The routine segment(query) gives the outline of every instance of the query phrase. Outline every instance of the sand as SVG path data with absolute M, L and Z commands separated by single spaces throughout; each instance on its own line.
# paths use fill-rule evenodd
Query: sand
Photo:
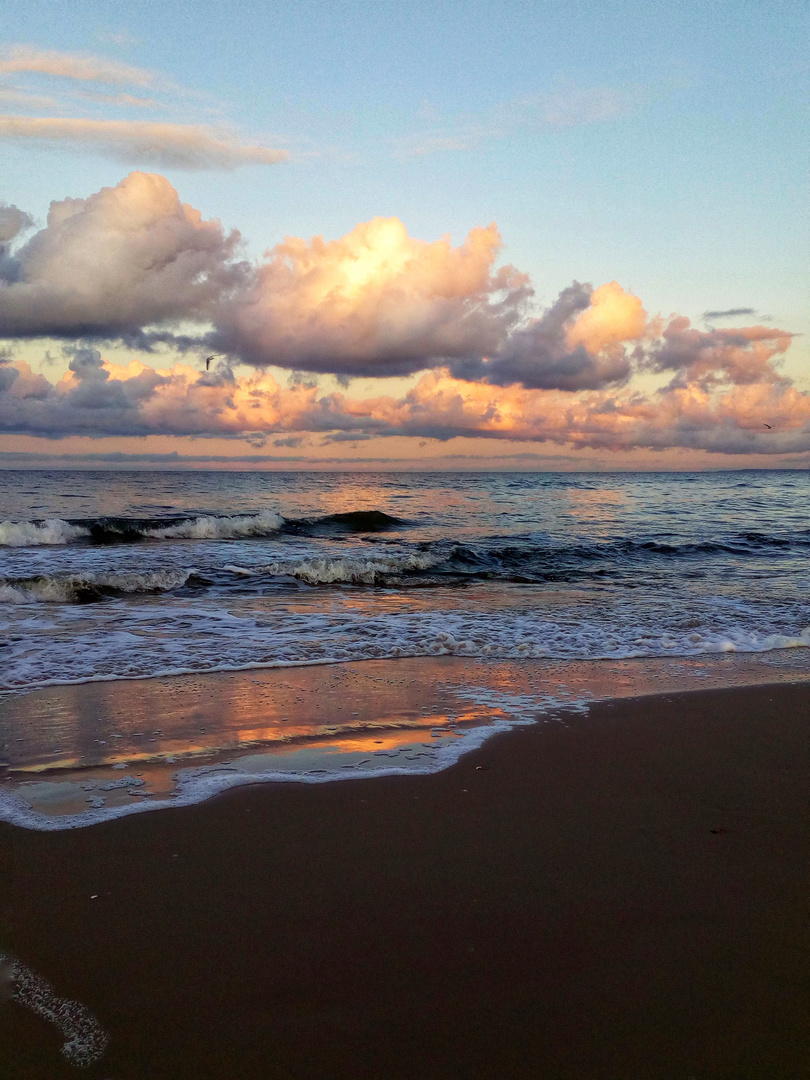
M 810 1077 L 810 786 L 810 687 L 805 683 L 671 694 L 596 704 L 587 715 L 498 735 L 443 773 L 313 785 L 269 785 L 238 789 L 198 806 L 140 815 L 70 832 L 38 833 L 0 825 L 0 946 L 92 1011 L 111 1038 L 105 1058 L 82 1074 L 98 1080 L 343 1080 L 488 1080 L 531 1077 L 553 1080 L 784 1080 Z M 59 1056 L 60 1036 L 54 1027 L 9 1001 L 0 1004 L 0 1075 L 6 1080 L 55 1080 L 82 1075 Z

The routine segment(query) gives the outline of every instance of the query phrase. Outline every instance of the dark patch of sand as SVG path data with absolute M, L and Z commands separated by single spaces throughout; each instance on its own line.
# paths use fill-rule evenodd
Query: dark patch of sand
M 96 1080 L 452 1080 L 805 1080 L 810 1073 L 810 786 L 810 688 L 783 684 L 598 703 L 587 715 L 499 735 L 440 775 L 243 788 L 196 807 L 142 815 L 72 832 L 34 833 L 0 825 L 0 944 L 50 981 L 60 995 L 78 999 L 94 1012 L 112 1038 L 105 1060 L 84 1074 Z M 78 1073 L 58 1056 L 59 1033 L 9 1002 L 0 1004 L 0 1074 L 6 1080 L 60 1080 Z

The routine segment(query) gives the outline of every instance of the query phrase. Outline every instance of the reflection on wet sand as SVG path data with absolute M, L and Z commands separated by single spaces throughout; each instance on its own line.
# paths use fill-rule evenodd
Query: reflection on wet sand
M 594 698 L 619 697 L 757 681 L 766 682 L 806 677 L 806 659 L 793 650 L 758 662 L 733 658 L 586 662 L 476 662 L 454 657 L 422 658 L 294 668 L 59 687 L 5 699 L 0 726 L 0 799 L 10 796 L 46 817 L 115 809 L 144 802 L 167 802 L 188 791 L 191 781 L 229 775 L 316 778 L 380 771 L 437 768 L 454 758 L 441 752 L 461 747 L 466 733 L 497 724 L 560 719 L 568 708 L 582 709 Z

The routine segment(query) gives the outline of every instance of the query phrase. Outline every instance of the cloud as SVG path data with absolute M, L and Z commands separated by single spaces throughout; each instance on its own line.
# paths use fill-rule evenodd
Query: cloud
M 17 44 L 5 50 L 5 59 L 0 59 L 0 74 L 36 73 L 84 82 L 98 82 L 109 85 L 121 85 L 147 87 L 153 87 L 166 83 L 161 77 L 152 71 L 87 54 L 83 55 L 51 50 L 44 50 Z
M 281 387 L 266 370 L 239 377 L 224 363 L 208 374 L 183 363 L 157 370 L 134 361 L 125 367 L 106 362 L 94 347 L 71 348 L 69 371 L 54 384 L 20 361 L 0 363 L 0 431 L 48 437 L 126 435 L 216 436 L 261 441 L 274 434 L 276 447 L 299 447 L 307 434 L 321 434 L 330 443 L 365 441 L 373 437 L 406 436 L 447 441 L 459 436 L 564 446 L 576 451 L 587 448 L 602 451 L 683 447 L 718 453 L 783 455 L 810 451 L 810 393 L 799 391 L 784 380 L 707 388 L 692 384 L 643 395 L 629 388 L 619 393 L 603 390 L 578 393 L 497 386 L 457 379 L 445 368 L 423 374 L 413 388 L 400 397 L 382 395 L 356 398 L 340 393 L 322 393 L 317 386 L 298 383 Z
M 157 98 L 151 97 L 136 96 L 128 92 L 114 93 L 104 93 L 94 90 L 87 92 L 78 92 L 74 94 L 75 98 L 82 101 L 89 101 L 95 104 L 113 105 L 126 108 L 147 109 L 161 109 L 166 107 Z
M 124 368 L 105 362 L 97 349 L 85 346 L 69 348 L 70 362 L 68 372 L 55 384 L 37 374 L 24 362 L 0 364 L 0 430 L 57 438 L 73 434 L 100 436 L 114 434 L 136 436 L 151 434 L 203 435 L 208 434 L 244 438 L 254 434 L 332 430 L 328 419 L 329 405 L 318 403 L 316 387 L 302 386 L 282 387 L 264 373 L 237 380 L 226 364 L 207 374 L 181 363 L 160 371 L 134 361 Z
M 137 337 L 145 327 L 209 317 L 214 302 L 220 302 L 244 277 L 247 265 L 234 260 L 241 239 L 237 231 L 226 234 L 218 221 L 204 221 L 198 211 L 183 203 L 165 177 L 134 172 L 114 188 L 105 188 L 85 199 L 70 198 L 52 203 L 45 228 L 36 233 L 26 244 L 0 264 L 0 336 L 24 338 L 49 335 L 57 337 Z
M 720 383 L 748 384 L 778 382 L 781 377 L 772 363 L 775 356 L 786 351 L 793 335 L 783 330 L 758 326 L 744 328 L 700 331 L 692 327 L 687 317 L 675 317 L 665 327 L 660 338 L 645 354 L 644 365 L 658 372 L 672 371 L 676 373 L 672 385 L 681 387 L 694 383 L 706 389 Z
M 402 375 L 435 365 L 441 358 L 475 356 L 500 346 L 510 329 L 520 320 L 531 294 L 527 277 L 510 266 L 493 268 L 502 242 L 495 226 L 473 229 L 462 246 L 453 249 L 448 238 L 430 244 L 410 237 L 398 218 L 377 218 L 360 225 L 339 240 L 328 242 L 317 236 L 310 241 L 289 237 L 269 251 L 247 290 L 234 295 L 217 309 L 213 347 L 256 366 L 270 365 L 350 375 Z
M 478 115 L 464 114 L 447 118 L 444 124 L 398 139 L 395 144 L 395 152 L 402 157 L 421 157 L 438 152 L 471 150 L 488 142 L 508 137 L 520 131 L 550 131 L 605 122 L 616 118 L 629 111 L 639 101 L 639 94 L 606 86 L 569 87 L 553 92 L 531 94 L 498 104 L 486 112 Z M 434 110 L 430 110 L 431 119 L 435 119 Z
M 35 109 L 44 109 L 59 108 L 59 103 L 57 99 L 49 95 L 34 94 L 25 89 L 4 87 L 0 86 L 0 103 L 16 107 Z
M 197 170 L 206 169 L 233 169 L 245 164 L 273 164 L 287 159 L 290 154 L 286 150 L 242 144 L 230 136 L 217 133 L 205 126 L 134 121 L 97 120 L 77 118 L 37 118 L 0 114 L 0 139 L 31 140 L 51 145 L 66 144 L 85 149 L 89 146 L 118 161 Z
M 8 243 L 20 233 L 34 226 L 34 219 L 27 213 L 14 206 L 0 201 L 0 244 Z
M 646 314 L 638 297 L 626 292 L 615 281 L 594 289 L 576 282 L 565 290 L 542 316 L 517 329 L 506 338 L 500 350 L 488 358 L 451 362 L 448 366 L 455 377 L 502 386 L 518 384 L 530 389 L 559 389 L 571 391 L 593 389 L 625 383 L 633 372 L 632 359 L 626 345 L 641 338 L 646 333 Z
M 291 446 L 310 434 L 339 442 L 400 435 L 446 440 L 461 436 L 607 450 L 689 448 L 728 453 L 801 454 L 810 448 L 810 394 L 796 390 L 779 365 L 793 338 L 787 330 L 761 326 L 697 329 L 683 316 L 649 318 L 640 299 L 613 280 L 596 287 L 574 281 L 544 312 L 534 310 L 531 281 L 512 266 L 497 266 L 502 241 L 494 224 L 472 230 L 462 245 L 413 239 L 397 217 L 364 222 L 337 240 L 286 238 L 255 265 L 240 258 L 240 237 L 181 201 L 171 184 L 160 175 L 135 173 L 87 198 L 52 202 L 46 225 L 22 244 L 18 237 L 33 221 L 17 207 L 0 207 L 0 335 L 10 340 L 48 336 L 64 339 L 69 371 L 56 383 L 0 353 L 0 430 L 56 438 L 68 435 L 211 435 Z M 137 362 L 121 368 L 106 362 L 92 341 L 121 340 L 142 349 L 164 344 L 225 354 L 206 373 L 185 363 L 157 369 Z M 398 398 L 382 382 L 377 393 L 344 392 L 349 378 L 421 374 L 417 382 Z M 341 376 L 341 390 L 323 393 L 312 372 Z M 282 387 L 267 369 L 273 365 L 292 372 Z M 246 376 L 233 366 L 239 360 L 255 368 Z
M 128 31 L 124 29 L 116 31 L 108 29 L 99 31 L 96 35 L 99 41 L 121 48 L 130 48 L 140 45 L 141 41 Z
M 439 152 L 466 151 L 474 148 L 482 143 L 488 138 L 498 138 L 500 133 L 480 129 L 472 128 L 455 134 L 426 134 L 401 141 L 399 145 L 402 156 L 409 157 L 422 157 Z
M 712 310 L 704 312 L 702 318 L 704 320 L 712 320 L 723 319 L 731 317 L 742 317 L 753 316 L 756 314 L 755 309 L 748 307 L 740 307 L 723 310 Z
M 287 150 L 247 143 L 228 131 L 197 124 L 88 118 L 81 116 L 47 115 L 30 116 L 11 113 L 0 115 L 0 138 L 40 146 L 96 151 L 117 161 L 144 166 L 191 169 L 233 169 L 244 165 L 273 164 L 288 158 Z M 102 57 L 15 45 L 0 53 L 0 102 L 23 111 L 83 112 L 89 107 L 108 109 L 164 110 L 177 105 L 178 100 L 203 97 L 185 90 L 154 71 Z M 26 85 L 16 85 L 18 75 L 33 76 L 40 92 L 34 92 Z M 55 79 L 63 83 L 55 95 L 51 92 Z
M 540 123 L 550 127 L 563 128 L 593 124 L 616 118 L 630 109 L 633 103 L 633 96 L 615 88 L 603 86 L 584 88 L 573 87 L 563 91 L 524 99 L 515 104 L 530 113 L 535 112 Z

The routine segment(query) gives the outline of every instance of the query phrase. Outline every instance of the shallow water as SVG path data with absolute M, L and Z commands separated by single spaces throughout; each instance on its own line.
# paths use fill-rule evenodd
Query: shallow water
M 810 658 L 804 650 L 784 650 L 751 657 L 738 654 L 698 658 L 652 658 L 615 661 L 480 661 L 448 656 L 185 676 L 51 688 L 8 698 L 2 715 L 4 760 L 0 764 L 0 819 L 34 829 L 74 828 L 145 810 L 198 803 L 228 788 L 259 782 L 323 782 L 373 776 L 426 774 L 443 770 L 492 735 L 522 724 L 565 723 L 572 713 L 585 712 L 594 701 L 733 686 L 810 680 Z

